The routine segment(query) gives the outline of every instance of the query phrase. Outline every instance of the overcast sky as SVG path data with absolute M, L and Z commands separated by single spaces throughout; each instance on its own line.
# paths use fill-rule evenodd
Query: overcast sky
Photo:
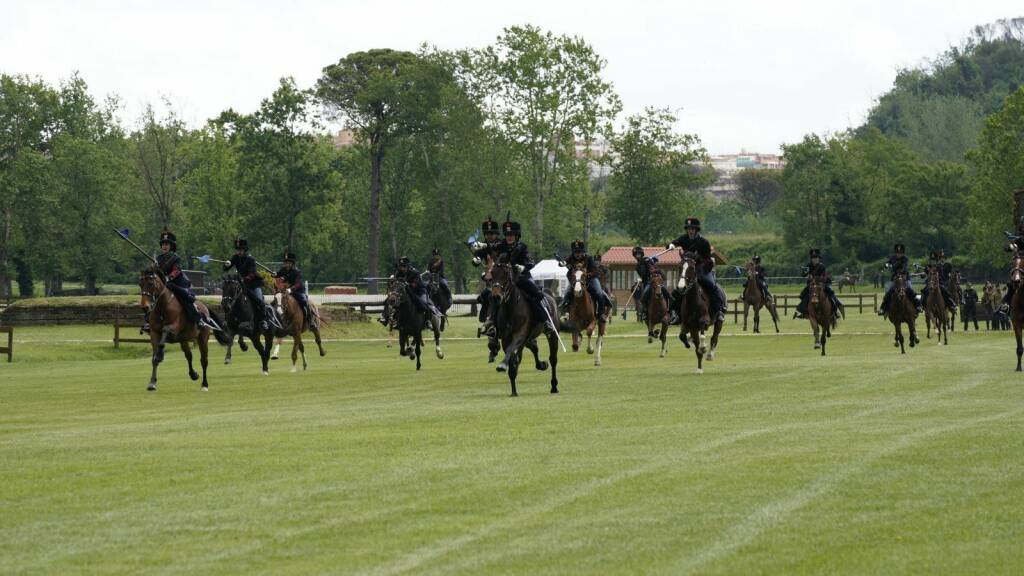
M 168 96 L 188 121 L 197 125 L 228 107 L 250 112 L 273 91 L 280 76 L 293 75 L 302 86 L 311 86 L 323 67 L 351 52 L 380 47 L 413 50 L 424 42 L 450 49 L 488 45 L 506 26 L 529 23 L 557 32 L 583 36 L 608 62 L 606 77 L 613 82 L 629 114 L 650 105 L 680 108 L 680 130 L 697 133 L 711 153 L 747 151 L 777 152 L 781 143 L 798 141 L 805 133 L 837 131 L 860 123 L 875 97 L 890 87 L 898 67 L 917 65 L 963 39 L 974 25 L 1024 14 L 1022 0 L 761 1 L 757 0 L 655 1 L 634 0 L 573 2 L 559 0 L 492 2 L 477 0 L 447 1 L 163 1 L 156 2 L 0 0 L 0 72 L 36 75 L 54 83 L 78 69 L 95 95 L 118 94 L 125 104 L 124 120 L 131 125 L 143 105 Z

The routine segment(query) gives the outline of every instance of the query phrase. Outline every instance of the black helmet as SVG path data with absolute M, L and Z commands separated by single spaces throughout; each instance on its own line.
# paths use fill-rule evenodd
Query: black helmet
M 296 261 L 296 255 L 288 249 L 286 247 L 283 254 L 283 262 L 290 262 L 294 264 Z
M 176 238 L 175 234 L 165 227 L 161 232 L 159 244 L 162 246 L 165 243 L 170 245 L 170 251 L 176 251 Z
M 684 229 L 688 229 L 693 228 L 700 232 L 701 229 L 701 224 L 699 219 L 695 217 L 690 217 L 686 219 Z
M 513 221 L 507 221 L 503 223 L 502 229 L 505 236 L 513 235 L 521 236 L 521 227 L 520 223 Z
M 440 256 L 441 254 L 440 250 L 438 248 L 434 247 L 431 252 L 431 255 L 434 256 Z
M 644 252 L 643 247 L 639 246 L 634 246 L 632 250 L 632 254 L 634 257 L 643 256 Z
M 403 256 L 399 258 L 398 265 L 400 267 L 408 267 L 410 264 L 410 260 L 407 256 Z
M 234 246 L 236 250 L 248 250 L 249 248 L 248 241 L 243 238 L 239 238 L 234 241 Z
M 484 234 L 497 234 L 499 231 L 499 227 L 498 223 L 489 216 L 482 224 L 481 229 Z
M 582 253 L 585 252 L 585 243 L 578 239 L 571 243 L 571 251 L 574 253 L 578 252 Z
M 905 253 L 906 249 L 905 245 L 902 243 L 896 243 L 894 246 L 894 252 L 900 254 Z
M 759 262 L 761 261 L 761 257 L 759 255 L 755 255 L 752 257 L 752 261 L 755 262 Z
M 809 255 L 811 258 L 818 257 L 820 258 L 821 254 L 821 253 L 820 249 L 816 248 L 811 248 L 809 251 Z

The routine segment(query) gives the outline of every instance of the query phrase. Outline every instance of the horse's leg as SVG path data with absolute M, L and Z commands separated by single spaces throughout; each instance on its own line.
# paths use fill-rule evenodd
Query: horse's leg
M 319 356 L 324 357 L 326 353 L 323 347 L 319 326 L 310 326 L 310 330 L 314 337 L 315 342 L 318 346 Z
M 536 340 L 529 340 L 523 345 L 531 351 L 535 359 L 535 368 L 539 371 L 545 371 L 548 367 L 548 363 L 540 360 L 539 355 L 539 348 Z
M 224 361 L 224 365 L 228 365 L 232 363 L 232 351 L 234 344 L 235 336 L 229 333 L 229 344 L 227 345 L 227 349 Z M 241 338 L 239 335 L 240 345 L 241 343 Z
M 905 350 L 904 339 L 902 332 L 902 328 L 901 323 L 898 321 L 894 323 L 896 331 L 896 339 L 898 347 L 900 348 L 901 354 L 905 354 Z
M 557 335 L 553 334 L 548 336 L 549 356 L 549 364 L 551 369 L 550 390 L 550 394 L 556 394 L 559 392 L 558 387 L 558 382 L 556 370 L 558 359 L 558 353 L 559 345 Z
M 200 332 L 197 338 L 197 347 L 199 348 L 200 356 L 200 361 L 202 373 L 201 391 L 208 391 L 209 387 L 207 376 L 209 349 L 209 340 L 211 331 L 208 327 Z
M 443 329 L 443 319 L 439 323 L 436 318 L 432 320 L 435 348 L 435 352 L 438 359 L 444 359 L 444 353 L 441 347 L 440 340 L 440 334 Z
M 593 342 L 593 338 L 594 326 L 590 325 L 587 329 L 587 354 L 594 354 L 595 350 Z
M 779 333 L 778 318 L 777 310 L 773 301 L 768 307 L 774 326 L 776 333 Z
M 753 332 L 756 334 L 760 333 L 760 306 L 754 306 Z
M 242 352 L 246 352 L 248 350 L 248 346 L 246 344 L 244 340 L 244 336 L 242 334 L 238 334 L 238 337 L 239 347 Z
M 1024 355 L 1024 344 L 1022 344 L 1022 327 L 1019 321 L 1015 318 L 1013 322 L 1013 328 L 1015 333 L 1017 362 L 1016 371 L 1021 373 L 1022 369 L 1022 355 Z
M 819 349 L 821 345 L 819 335 L 819 328 L 818 324 L 815 319 L 811 318 L 810 323 L 812 329 L 814 341 L 814 349 Z
M 748 319 L 748 315 L 750 307 L 750 303 L 744 299 L 744 311 L 743 315 L 744 319 L 743 330 L 745 332 L 747 331 Z M 755 316 L 755 333 L 756 331 L 756 314 Z
M 694 343 L 694 349 L 698 365 L 696 373 L 701 375 L 703 372 L 703 358 L 705 350 L 704 345 L 704 336 L 703 332 L 697 328 L 693 328 L 691 331 L 690 336 Z
M 187 362 L 188 368 L 188 373 L 191 380 L 195 381 L 199 379 L 199 374 L 193 369 L 193 358 L 191 348 L 189 342 L 184 340 L 179 343 Z
M 280 347 L 284 337 L 279 337 L 274 341 L 273 350 L 270 356 L 271 360 L 275 360 L 279 359 Z
M 926 338 L 929 339 L 931 338 L 931 333 L 932 317 L 930 311 L 926 306 L 925 317 L 926 315 Z
M 713 361 L 717 352 L 717 346 L 723 325 L 722 321 L 716 321 L 713 326 L 713 330 L 710 344 L 710 348 L 707 354 L 707 361 Z
M 260 357 L 261 365 L 261 371 L 262 375 L 269 375 L 269 369 L 268 365 L 270 346 L 273 338 L 272 334 L 267 334 L 265 335 L 255 331 L 252 341 L 255 348 Z M 264 342 L 266 342 L 266 346 L 264 346 Z
M 580 344 L 581 338 L 581 334 L 579 330 L 574 325 L 572 333 L 572 352 L 578 352 Z
M 414 350 L 416 365 L 416 369 L 418 372 L 421 368 L 422 338 L 422 328 L 414 331 L 413 335 L 412 335 L 414 343 Z
M 302 334 L 299 330 L 296 333 L 296 339 L 297 345 L 302 361 L 303 371 L 307 370 L 308 366 L 306 358 L 304 352 L 304 343 L 302 338 Z
M 661 348 L 660 357 L 663 358 L 667 355 L 667 341 L 668 323 L 663 321 L 661 325 L 659 338 L 661 342 Z

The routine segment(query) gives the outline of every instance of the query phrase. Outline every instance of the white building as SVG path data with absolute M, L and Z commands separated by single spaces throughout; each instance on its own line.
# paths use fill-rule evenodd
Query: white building
M 706 193 L 712 195 L 720 200 L 735 197 L 738 191 L 738 186 L 735 179 L 737 173 L 745 169 L 758 169 L 781 170 L 784 166 L 784 160 L 781 155 L 750 153 L 744 150 L 737 154 L 713 155 L 709 157 L 711 167 L 716 171 L 716 181 L 702 190 Z

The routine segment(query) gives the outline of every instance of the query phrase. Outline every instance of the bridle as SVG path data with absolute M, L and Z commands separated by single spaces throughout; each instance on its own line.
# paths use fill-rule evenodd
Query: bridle
M 140 285 L 141 295 L 148 304 L 143 306 L 147 311 L 147 313 L 151 312 L 155 309 L 157 304 L 167 290 L 167 285 L 155 271 L 150 270 L 143 273 L 143 277 L 140 281 Z M 155 296 L 148 290 L 143 287 L 143 284 L 149 285 L 151 280 L 157 280 L 158 278 L 161 282 L 162 288 Z
M 584 272 L 581 265 L 577 264 L 574 268 L 574 274 L 573 272 L 574 279 L 573 290 L 576 295 L 582 295 L 583 291 L 583 286 L 582 284 L 583 280 Z
M 515 288 L 513 268 L 510 263 L 504 262 L 501 263 L 495 262 L 492 267 L 492 271 L 497 268 L 506 272 L 502 275 L 506 279 L 508 286 L 506 286 L 506 283 L 495 279 L 493 273 L 491 285 L 492 293 L 497 292 L 502 303 L 507 303 L 511 298 Z
M 679 280 L 677 286 L 681 293 L 685 295 L 697 285 L 696 278 L 696 262 L 691 254 L 685 253 L 682 260 Z

